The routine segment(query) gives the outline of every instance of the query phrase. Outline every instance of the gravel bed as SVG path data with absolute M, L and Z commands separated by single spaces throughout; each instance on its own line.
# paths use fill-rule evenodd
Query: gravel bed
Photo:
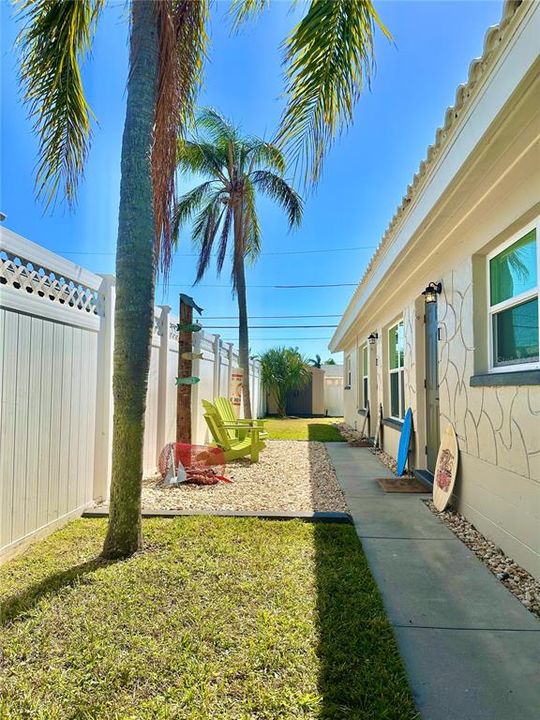
M 324 445 L 318 442 L 290 441 L 270 441 L 260 455 L 260 462 L 251 464 L 249 460 L 238 460 L 227 464 L 224 475 L 235 482 L 228 484 L 221 483 L 211 486 L 184 485 L 165 488 L 159 475 L 143 480 L 142 505 L 144 509 L 183 510 L 282 511 L 349 511 Z
M 540 582 L 510 558 L 498 547 L 486 538 L 468 521 L 460 514 L 451 508 L 439 513 L 431 501 L 425 501 L 430 510 L 453 531 L 456 536 L 470 549 L 507 588 L 512 594 L 516 596 L 529 611 L 540 618 Z

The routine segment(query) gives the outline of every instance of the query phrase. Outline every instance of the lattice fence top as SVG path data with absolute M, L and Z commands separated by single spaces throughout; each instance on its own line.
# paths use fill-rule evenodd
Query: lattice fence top
M 84 285 L 75 280 L 61 275 L 49 269 L 6 250 L 0 250 L 0 285 L 5 285 L 29 294 L 38 296 L 46 301 L 57 303 L 63 306 L 95 315 L 99 315 L 99 294 L 97 290 Z
M 175 341 L 179 340 L 178 322 L 179 321 L 175 320 L 169 322 L 169 338 Z

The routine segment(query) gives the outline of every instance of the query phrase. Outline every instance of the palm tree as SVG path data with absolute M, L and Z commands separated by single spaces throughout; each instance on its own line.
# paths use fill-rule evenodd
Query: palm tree
M 156 272 L 160 254 L 165 270 L 170 259 L 170 207 L 174 193 L 177 137 L 191 111 L 198 86 L 205 41 L 207 2 L 138 0 L 130 5 L 130 69 L 127 85 L 127 107 L 122 146 L 119 221 L 116 262 L 116 306 L 115 313 L 113 458 L 109 526 L 102 554 L 107 557 L 128 556 L 141 547 L 141 521 L 140 508 L 145 407 Z M 69 203 L 73 203 L 89 149 L 91 112 L 83 92 L 80 65 L 91 44 L 92 36 L 105 0 L 26 0 L 20 3 L 25 22 L 19 41 L 22 50 L 21 77 L 34 128 L 40 140 L 40 157 L 36 179 L 37 193 L 50 205 L 61 188 Z
M 297 348 L 287 347 L 280 347 L 267 350 L 260 356 L 262 381 L 266 392 L 275 400 L 278 415 L 283 418 L 286 414 L 287 395 L 290 391 L 303 388 L 309 381 L 311 374 L 306 362 Z
M 186 118 L 190 115 L 199 80 L 205 45 L 208 0 L 130 0 L 130 70 L 127 82 L 127 106 L 122 148 L 115 321 L 113 463 L 109 526 L 103 552 L 108 557 L 128 556 L 141 546 L 140 507 L 145 400 L 149 362 L 155 279 L 159 259 L 166 274 L 171 258 L 170 208 L 174 190 L 177 139 Z M 36 193 L 51 205 L 60 193 L 73 205 L 89 151 L 92 115 L 84 94 L 80 67 L 91 46 L 96 24 L 106 0 L 17 0 L 24 23 L 18 42 L 21 55 L 21 80 L 34 131 L 39 137 L 39 155 L 36 174 Z M 365 80 L 369 80 L 373 63 L 373 34 L 376 23 L 387 34 L 370 0 L 312 0 L 305 16 L 286 41 L 287 91 L 289 99 L 282 119 L 279 140 L 296 162 L 303 164 L 306 179 L 316 181 L 320 175 L 324 155 L 342 129 L 352 123 L 354 107 Z M 232 0 L 236 25 L 267 4 L 267 0 Z
M 317 355 L 316 353 L 315 358 L 311 358 L 307 361 L 314 367 L 320 369 L 321 367 L 322 362 L 321 357 L 318 353 Z
M 243 371 L 243 404 L 245 418 L 251 418 L 249 371 L 249 347 L 245 261 L 253 263 L 259 255 L 261 246 L 260 229 L 256 205 L 256 192 L 264 194 L 277 202 L 286 211 L 290 228 L 300 225 L 302 215 L 302 200 L 283 177 L 285 162 L 283 154 L 276 146 L 254 137 L 242 137 L 234 126 L 213 109 L 204 109 L 197 118 L 197 135 L 190 141 L 180 139 L 178 150 L 178 168 L 185 172 L 196 173 L 204 177 L 204 181 L 176 201 L 171 222 L 173 238 L 177 238 L 180 229 L 193 220 L 193 240 L 200 248 L 195 283 L 199 282 L 208 268 L 213 248 L 217 245 L 217 272 L 222 271 L 228 248 L 232 243 L 232 286 L 238 302 L 239 322 L 239 364 Z

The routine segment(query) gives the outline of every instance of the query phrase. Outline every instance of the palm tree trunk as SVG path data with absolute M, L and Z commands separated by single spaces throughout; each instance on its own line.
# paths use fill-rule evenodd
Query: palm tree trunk
M 247 302 L 244 258 L 239 263 L 237 274 L 237 293 L 239 316 L 239 364 L 243 371 L 242 388 L 244 415 L 245 418 L 252 418 L 250 390 L 249 353 L 248 319 L 247 318 Z
M 142 543 L 141 522 L 141 495 L 144 422 L 154 309 L 155 270 L 153 201 L 150 163 L 158 69 L 158 26 L 153 0 L 134 0 L 131 7 L 132 19 L 130 60 L 131 64 L 127 90 L 127 105 L 122 147 L 119 222 L 116 263 L 116 298 L 113 390 L 114 408 L 112 475 L 108 529 L 102 555 L 108 558 L 127 557 L 140 548 Z
M 245 418 L 252 418 L 250 391 L 249 356 L 249 346 L 246 287 L 245 276 L 245 264 L 244 257 L 245 253 L 244 238 L 244 224 L 241 204 L 239 202 L 235 207 L 233 212 L 234 224 L 234 252 L 235 256 L 234 263 L 234 269 L 239 315 L 239 364 L 243 371 L 242 390 L 244 414 Z

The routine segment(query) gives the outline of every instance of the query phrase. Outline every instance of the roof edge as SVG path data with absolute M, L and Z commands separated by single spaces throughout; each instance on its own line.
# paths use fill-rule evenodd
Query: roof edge
M 483 51 L 481 56 L 472 60 L 470 64 L 467 81 L 457 86 L 455 103 L 446 109 L 443 125 L 437 128 L 434 142 L 428 146 L 426 155 L 415 174 L 373 254 L 355 290 L 327 347 L 333 352 L 343 349 L 339 343 L 344 339 L 343 325 L 357 298 L 360 291 L 378 264 L 384 251 L 389 247 L 394 237 L 398 224 L 406 213 L 412 203 L 413 198 L 423 186 L 429 171 L 446 146 L 451 131 L 460 121 L 464 110 L 472 100 L 475 90 L 486 74 L 497 51 L 502 52 L 502 40 L 516 20 L 534 0 L 505 0 L 501 19 L 498 24 L 489 27 L 485 33 Z

